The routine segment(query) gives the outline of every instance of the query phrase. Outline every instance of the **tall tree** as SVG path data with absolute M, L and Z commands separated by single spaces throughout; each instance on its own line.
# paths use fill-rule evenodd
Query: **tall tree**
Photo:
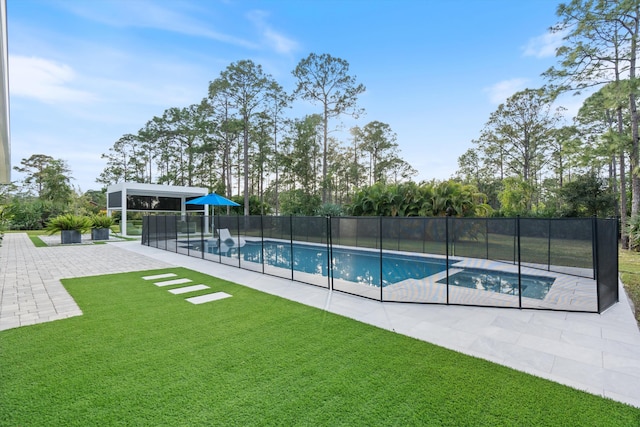
M 50 156 L 41 154 L 35 154 L 26 159 L 22 159 L 21 163 L 22 167 L 14 167 L 15 170 L 26 175 L 24 179 L 25 186 L 35 191 L 37 196 L 40 200 L 64 205 L 69 205 L 73 191 L 70 183 L 71 177 L 69 168 L 64 160 L 54 158 Z
M 263 110 L 265 100 L 268 90 L 273 83 L 273 79 L 262 71 L 262 67 L 249 60 L 241 60 L 229 65 L 225 70 L 221 72 L 219 80 L 226 81 L 227 85 L 223 88 L 234 103 L 238 111 L 243 124 L 242 134 L 244 189 L 244 214 L 249 216 L 249 152 L 251 121 L 255 114 Z
M 279 148 L 278 144 L 279 142 L 278 138 L 284 127 L 285 123 L 283 115 L 284 109 L 290 106 L 292 99 L 277 82 L 273 81 L 269 86 L 267 93 L 267 113 L 271 118 L 273 138 L 273 162 L 275 201 L 275 212 L 277 216 L 279 212 L 279 170 L 278 157 Z
M 541 89 L 527 89 L 513 95 L 491 115 L 483 130 L 478 142 L 480 148 L 494 152 L 499 151 L 503 157 L 504 163 L 511 173 L 529 184 L 531 188 L 536 188 L 541 170 L 546 160 L 546 153 L 554 133 L 555 126 L 559 120 L 559 113 L 552 110 L 552 99 Z
M 549 142 L 550 154 L 549 162 L 551 168 L 555 174 L 559 189 L 563 187 L 566 177 L 567 171 L 570 168 L 572 157 L 579 149 L 577 148 L 582 145 L 580 140 L 578 131 L 575 126 L 564 126 L 553 131 Z
M 356 83 L 356 77 L 349 75 L 349 65 L 347 61 L 327 54 L 318 55 L 312 52 L 308 57 L 299 62 L 293 73 L 297 80 L 297 87 L 294 93 L 313 103 L 318 103 L 322 105 L 323 133 L 323 149 L 322 182 L 326 182 L 328 167 L 328 123 L 330 118 L 337 117 L 343 114 L 347 114 L 357 117 L 361 112 L 356 105 L 358 96 L 365 91 L 365 85 Z M 327 203 L 327 188 L 322 189 L 322 202 Z
M 43 169 L 42 178 L 42 190 L 40 194 L 40 200 L 48 201 L 65 206 L 69 205 L 72 201 L 73 191 L 71 184 L 71 179 L 70 170 L 64 160 L 58 159 L 54 159 Z
M 236 105 L 228 90 L 229 84 L 226 80 L 220 79 L 215 79 L 209 86 L 207 102 L 210 104 L 210 120 L 217 124 L 210 149 L 217 149 L 221 151 L 220 176 L 221 188 L 217 189 L 230 198 L 232 197 L 232 190 L 231 153 L 233 145 L 241 133 L 244 126 L 243 122 L 235 116 Z
M 482 175 L 483 166 L 479 155 L 478 154 L 478 149 L 470 148 L 458 158 L 458 169 L 456 175 L 466 182 L 475 184 L 478 187 L 485 178 Z
M 34 191 L 39 198 L 42 191 L 45 177 L 44 176 L 46 167 L 52 164 L 55 159 L 50 156 L 42 154 L 35 154 L 26 159 L 22 159 L 20 163 L 22 167 L 16 166 L 13 168 L 18 172 L 25 174 L 24 185 Z
M 291 123 L 292 127 L 289 138 L 292 150 L 286 163 L 289 165 L 289 179 L 294 183 L 293 188 L 302 190 L 305 195 L 312 195 L 315 191 L 315 185 L 317 177 L 316 170 L 316 162 L 318 147 L 318 127 L 322 120 L 321 116 L 316 114 L 305 117 L 303 120 L 295 120 Z
M 617 86 L 627 76 L 632 83 L 626 95 L 631 114 L 632 144 L 630 157 L 632 173 L 632 215 L 638 215 L 640 208 L 640 187 L 638 141 L 638 118 L 636 102 L 636 71 L 637 49 L 640 14 L 640 3 L 636 0 L 573 0 L 568 3 L 563 3 L 558 6 L 557 13 L 561 21 L 553 27 L 552 31 L 565 33 L 563 46 L 557 50 L 560 66 L 550 68 L 544 75 L 557 85 L 558 90 L 575 91 L 612 82 Z M 623 246 L 627 247 L 626 222 L 625 154 L 619 153 L 621 186 L 620 191 L 621 218 L 623 234 Z M 618 108 L 617 113 L 618 131 L 621 136 L 624 132 L 622 122 L 622 108 Z
M 369 153 L 370 162 L 369 181 L 369 185 L 373 185 L 373 183 L 386 180 L 386 174 L 391 168 L 397 156 L 398 143 L 396 143 L 397 137 L 388 124 L 377 121 L 373 121 L 362 127 L 362 150 Z

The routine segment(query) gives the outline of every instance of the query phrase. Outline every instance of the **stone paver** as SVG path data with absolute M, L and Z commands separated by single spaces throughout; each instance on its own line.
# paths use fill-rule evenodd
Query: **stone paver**
M 4 236 L 3 243 L 0 247 L 0 331 L 11 328 L 67 318 L 80 315 L 82 311 L 60 283 L 60 279 L 113 273 L 165 268 L 170 264 L 117 248 L 117 244 L 93 245 L 70 245 L 36 248 L 25 233 L 9 233 Z M 59 242 L 59 236 L 53 236 L 48 239 L 57 238 Z
M 224 292 L 217 292 L 214 293 L 188 298 L 185 300 L 193 304 L 201 304 L 231 297 L 233 296 Z
M 185 287 L 173 289 L 170 289 L 169 292 L 175 295 L 177 295 L 208 289 L 210 289 L 210 287 L 206 285 L 202 284 L 198 284 L 200 285 L 196 285 Z
M 640 333 L 624 289 L 620 287 L 620 302 L 602 314 L 417 304 L 383 303 L 292 281 L 144 246 L 137 242 L 35 248 L 25 234 L 7 234 L 0 250 L 0 330 L 81 315 L 81 311 L 58 280 L 64 278 L 181 266 L 262 291 L 426 341 L 589 392 L 640 407 Z
M 188 283 L 192 282 L 192 280 L 184 278 L 182 279 L 178 279 L 170 280 L 166 281 L 156 282 L 153 284 L 159 287 L 170 286 L 175 285 Z

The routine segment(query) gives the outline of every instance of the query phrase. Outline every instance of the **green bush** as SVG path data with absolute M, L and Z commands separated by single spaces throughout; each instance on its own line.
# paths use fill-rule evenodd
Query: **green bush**
M 629 237 L 629 248 L 636 251 L 640 250 L 640 215 L 637 215 L 630 218 L 627 223 L 627 230 Z
M 91 215 L 92 228 L 108 228 L 112 227 L 115 223 L 114 218 L 103 215 L 93 215 L 92 217 Z
M 64 230 L 77 230 L 83 232 L 88 232 L 92 227 L 93 223 L 90 217 L 70 214 L 64 214 L 53 218 L 48 222 L 45 229 L 46 229 L 49 235 Z
M 315 216 L 329 216 L 336 217 L 345 215 L 342 206 L 335 204 L 329 203 L 325 203 L 315 210 Z

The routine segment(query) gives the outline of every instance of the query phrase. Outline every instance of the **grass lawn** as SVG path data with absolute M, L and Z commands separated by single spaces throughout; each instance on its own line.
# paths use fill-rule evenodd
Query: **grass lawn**
M 63 280 L 64 284 L 84 312 L 83 316 L 0 332 L 0 425 L 84 426 L 95 425 L 404 425 L 556 425 L 623 426 L 640 425 L 640 410 L 433 345 L 182 268 Z M 199 305 L 184 302 L 185 295 L 173 295 L 140 277 L 169 271 L 212 287 L 210 291 L 228 292 L 234 297 Z
M 634 304 L 636 318 L 640 324 L 640 252 L 637 252 L 620 249 L 619 252 L 619 271 L 627 293 Z

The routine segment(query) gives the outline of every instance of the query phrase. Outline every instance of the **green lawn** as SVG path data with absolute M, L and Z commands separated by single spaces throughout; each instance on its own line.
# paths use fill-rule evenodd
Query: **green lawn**
M 640 324 L 640 252 L 629 251 L 620 249 L 619 252 L 619 271 L 626 291 L 634 305 L 636 318 Z
M 556 425 L 625 426 L 640 425 L 640 410 L 627 406 L 365 324 L 178 267 L 169 271 L 211 286 L 212 290 L 229 292 L 234 297 L 197 306 L 184 301 L 185 295 L 173 295 L 140 277 L 167 271 L 142 272 L 63 280 L 65 286 L 83 309 L 84 316 L 0 332 L 0 425 L 10 426 L 166 425 Z

